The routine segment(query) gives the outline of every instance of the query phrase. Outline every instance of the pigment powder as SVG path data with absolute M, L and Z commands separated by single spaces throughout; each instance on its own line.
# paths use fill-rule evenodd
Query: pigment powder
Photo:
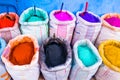
M 120 68 L 120 47 L 116 45 L 106 45 L 104 48 L 105 56 L 110 63 Z
M 55 13 L 54 14 L 54 15 L 58 20 L 63 21 L 68 21 L 72 20 L 71 14 L 70 16 L 67 12 L 64 12 L 60 11 Z
M 42 21 L 44 20 L 44 18 L 36 16 L 31 16 L 28 20 L 28 22 L 31 22 Z
M 21 65 L 30 64 L 31 61 L 34 54 L 34 46 L 32 42 L 23 42 L 25 43 L 21 43 L 16 46 L 13 48 L 11 53 L 10 56 L 9 60 L 15 65 Z
M 60 65 L 65 63 L 66 61 L 67 54 L 67 50 L 64 44 L 60 44 L 55 42 L 52 42 L 50 43 L 44 47 L 46 58 L 45 62 L 48 67 L 52 67 Z
M 2 28 L 13 27 L 15 23 L 15 20 L 11 20 L 10 18 L 5 15 L 5 17 L 4 15 L 1 19 L 0 17 L 0 28 Z M 14 16 L 10 15 L 8 15 L 12 17 Z
M 79 14 L 80 17 L 89 22 L 100 22 L 99 18 L 98 18 L 91 14 L 87 12 L 84 12 L 84 15 L 83 13 Z
M 84 45 L 80 45 L 79 47 L 78 45 L 78 56 L 79 58 L 86 67 L 88 67 L 94 65 L 97 61 L 97 59 L 92 50 L 88 47 Z
M 116 17 L 112 17 L 104 19 L 106 21 L 111 25 L 116 27 L 120 27 L 120 18 Z

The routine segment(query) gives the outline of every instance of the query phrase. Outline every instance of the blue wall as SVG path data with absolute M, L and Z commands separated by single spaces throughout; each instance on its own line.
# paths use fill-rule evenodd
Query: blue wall
M 6 12 L 6 7 L 1 5 L 1 4 L 5 4 L 15 6 L 17 9 L 17 13 L 20 15 L 21 14 L 23 10 L 27 9 L 27 8 L 32 6 L 35 5 L 40 8 L 44 9 L 45 10 L 49 13 L 53 10 L 60 9 L 60 7 L 63 1 L 64 3 L 64 8 L 62 8 L 70 11 L 74 13 L 74 14 L 78 11 L 82 11 L 84 9 L 85 3 L 87 1 L 89 2 L 89 5 L 88 10 L 91 11 L 96 14 L 101 16 L 102 15 L 105 13 L 115 12 L 120 13 L 120 0 L 5 0 L 0 0 L 0 13 L 2 12 Z M 9 7 L 10 11 L 15 11 L 13 7 Z

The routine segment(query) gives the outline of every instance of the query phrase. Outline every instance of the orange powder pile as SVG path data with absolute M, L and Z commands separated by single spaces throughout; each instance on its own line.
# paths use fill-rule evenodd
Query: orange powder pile
M 21 65 L 30 64 L 31 61 L 34 54 L 34 46 L 32 42 L 23 42 L 25 43 L 21 43 L 13 48 L 11 53 L 9 57 L 10 57 L 9 60 L 15 65 Z
M 6 16 L 7 15 L 3 16 L 4 17 L 0 18 L 0 28 L 2 28 L 13 27 L 15 23 L 14 15 L 13 17 L 12 15 Z
M 105 52 L 105 56 L 110 62 L 112 64 L 120 68 L 120 47 L 113 45 L 106 45 L 104 48 Z

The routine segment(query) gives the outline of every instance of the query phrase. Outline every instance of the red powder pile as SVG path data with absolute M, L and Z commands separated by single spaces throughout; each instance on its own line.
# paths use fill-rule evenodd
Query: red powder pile
M 15 18 L 11 15 L 7 16 L 9 15 L 6 15 L 1 18 L 0 19 L 0 28 L 2 28 L 13 27 L 15 22 L 15 19 L 12 18 Z
M 112 17 L 104 19 L 106 21 L 111 25 L 116 27 L 120 27 L 120 18 L 116 17 Z
M 9 57 L 10 57 L 9 60 L 15 65 L 21 65 L 30 64 L 31 61 L 34 54 L 34 46 L 32 42 L 23 42 L 25 43 L 21 43 L 13 48 L 11 53 Z

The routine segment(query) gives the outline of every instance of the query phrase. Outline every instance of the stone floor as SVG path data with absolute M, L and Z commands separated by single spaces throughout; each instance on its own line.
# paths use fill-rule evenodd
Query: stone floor
M 44 80 L 43 76 L 42 76 L 38 79 L 40 80 Z M 95 80 L 93 77 L 91 80 Z

